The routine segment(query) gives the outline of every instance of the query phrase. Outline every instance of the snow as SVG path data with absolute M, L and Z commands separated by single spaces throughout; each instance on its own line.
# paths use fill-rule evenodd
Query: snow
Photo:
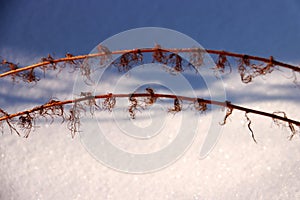
M 234 110 L 227 123 L 222 129 L 222 135 L 213 150 L 204 160 L 199 158 L 200 150 L 208 131 L 212 113 L 208 112 L 199 116 L 198 131 L 193 143 L 183 155 L 172 164 L 154 172 L 148 173 L 134 174 L 122 172 L 112 169 L 100 163 L 85 149 L 79 135 L 72 139 L 65 125 L 59 122 L 38 124 L 38 128 L 26 139 L 6 132 L 1 136 L 0 145 L 0 199 L 6 200 L 13 199 L 300 199 L 300 157 L 300 139 L 298 135 L 291 141 L 287 140 L 290 133 L 288 128 L 277 127 L 269 118 L 249 114 L 258 144 L 254 143 L 247 128 L 244 113 Z M 299 119 L 299 89 L 292 84 L 292 80 L 282 76 L 283 72 L 275 71 L 274 73 L 263 78 L 256 78 L 253 83 L 246 85 L 240 82 L 239 77 L 233 73 L 224 77 L 228 99 L 237 104 L 270 112 L 284 109 L 288 116 L 294 119 Z M 8 94 L 13 89 L 17 91 L 14 95 L 6 96 L 1 100 L 1 105 L 5 105 L 10 112 L 20 110 L 48 101 L 51 96 L 61 97 L 60 99 L 67 99 L 70 95 L 68 86 L 73 77 L 63 73 L 54 78 L 41 80 L 36 86 L 26 90 L 26 86 L 18 84 L 11 86 L 8 80 L 2 80 L 1 95 Z M 115 134 L 110 134 L 111 139 L 122 147 L 134 151 L 148 151 L 159 144 L 167 145 L 168 134 L 161 140 L 146 146 L 141 143 L 133 147 L 134 143 L 126 143 L 126 135 L 119 136 Z M 169 119 L 179 123 L 180 117 L 175 117 L 171 114 L 164 114 Z M 17 101 L 10 104 L 11 99 L 20 98 L 24 104 Z M 26 93 L 32 96 L 32 101 L 23 98 Z M 166 133 L 174 133 L 172 127 L 167 127 Z M 108 120 L 104 122 L 107 128 L 112 122 Z

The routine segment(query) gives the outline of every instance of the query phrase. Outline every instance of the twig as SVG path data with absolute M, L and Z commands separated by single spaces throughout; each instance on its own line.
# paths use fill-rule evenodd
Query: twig
M 289 118 L 288 119 L 286 115 L 282 116 L 278 115 L 275 113 L 270 113 L 258 110 L 251 109 L 233 104 L 227 101 L 224 102 L 204 99 L 200 98 L 195 98 L 184 96 L 178 96 L 171 94 L 147 93 L 120 94 L 112 94 L 112 93 L 93 96 L 87 96 L 79 98 L 73 100 L 57 101 L 50 101 L 43 105 L 35 107 L 31 109 L 19 112 L 13 114 L 9 114 L 3 111 L 0 118 L 0 122 L 3 121 L 9 122 L 10 119 L 18 117 L 27 116 L 31 113 L 42 113 L 41 111 L 51 108 L 58 108 L 63 114 L 63 105 L 70 104 L 78 104 L 81 102 L 96 102 L 93 100 L 98 99 L 113 100 L 112 108 L 115 106 L 115 99 L 120 98 L 126 98 L 135 99 L 140 97 L 149 98 L 156 98 L 154 99 L 163 98 L 172 99 L 177 102 L 182 101 L 186 101 L 196 103 L 200 105 L 206 105 L 208 104 L 220 106 L 228 109 L 227 113 L 223 121 L 226 122 L 227 117 L 231 114 L 234 109 L 237 110 L 243 111 L 246 113 L 246 117 L 248 122 L 248 127 L 252 134 L 254 141 L 256 141 L 252 130 L 250 126 L 251 122 L 247 115 L 249 113 L 251 113 L 267 117 L 272 118 L 274 122 L 280 121 L 288 123 L 289 127 L 293 125 L 300 127 L 300 122 Z M 177 113 L 181 111 L 181 109 L 176 109 Z M 295 133 L 294 128 L 290 131 L 293 131 L 293 136 Z M 175 107 L 180 105 L 174 103 Z M 61 114 L 58 115 L 61 116 Z
M 272 58 L 274 57 L 267 58 L 242 54 L 219 50 L 204 49 L 202 50 L 198 48 L 178 48 L 166 49 L 154 47 L 154 48 L 133 49 L 131 50 L 119 50 L 110 52 L 111 55 L 124 55 L 132 53 L 136 54 L 157 52 L 159 49 L 159 52 L 167 52 L 186 53 L 190 53 L 202 51 L 207 53 L 238 58 L 242 59 L 246 57 L 251 60 L 259 61 L 270 64 L 278 66 L 285 68 L 290 69 L 296 72 L 300 72 L 300 67 L 277 61 Z M 63 62 L 69 63 L 78 60 L 83 60 L 83 59 L 99 57 L 107 56 L 107 52 L 99 52 L 101 53 L 88 54 L 84 55 L 72 56 L 67 55 L 63 58 L 47 60 L 42 62 L 31 65 L 24 67 L 10 70 L 1 74 L 0 73 L 0 78 L 3 77 L 14 74 L 24 71 L 52 64 Z

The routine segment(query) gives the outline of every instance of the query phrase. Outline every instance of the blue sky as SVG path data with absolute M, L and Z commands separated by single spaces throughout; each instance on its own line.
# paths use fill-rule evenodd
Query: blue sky
M 220 49 L 243 53 L 265 56 L 273 55 L 279 60 L 295 62 L 299 62 L 300 54 L 300 0 L 267 0 L 235 1 L 231 0 L 189 1 L 174 0 L 170 1 L 118 1 L 114 0 L 106 1 L 76 1 L 66 0 L 62 1 L 44 0 L 19 0 L 21 1 L 12 0 L 1 3 L 0 14 L 1 27 L 0 32 L 0 52 L 24 52 L 31 55 L 46 55 L 51 52 L 59 56 L 63 55 L 67 52 L 78 54 L 88 53 L 100 42 L 113 35 L 126 30 L 139 27 L 152 26 L 163 27 L 173 29 L 188 35 L 200 43 L 203 47 L 213 49 Z

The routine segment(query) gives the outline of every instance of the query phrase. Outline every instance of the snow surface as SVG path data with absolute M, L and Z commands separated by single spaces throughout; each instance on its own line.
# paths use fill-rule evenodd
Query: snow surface
M 235 110 L 222 130 L 222 135 L 211 153 L 204 159 L 199 159 L 199 152 L 209 127 L 207 125 L 212 114 L 208 112 L 200 116 L 199 131 L 193 143 L 183 156 L 173 164 L 156 172 L 141 174 L 133 174 L 120 172 L 107 167 L 95 160 L 86 150 L 82 144 L 78 135 L 72 139 L 65 125 L 59 122 L 38 124 L 34 132 L 26 139 L 6 132 L 1 136 L 0 145 L 0 199 L 6 200 L 13 199 L 111 199 L 300 199 L 300 139 L 298 134 L 292 141 L 288 141 L 289 129 L 275 126 L 269 118 L 249 114 L 258 144 L 254 143 L 247 128 L 244 113 Z M 233 74 L 224 76 L 224 84 L 226 88 L 228 99 L 237 104 L 270 112 L 281 110 L 285 111 L 289 117 L 299 120 L 299 104 L 300 96 L 299 89 L 292 84 L 292 80 L 283 76 L 288 76 L 290 72 L 284 74 L 276 70 L 274 73 L 263 78 L 256 78 L 253 83 L 246 85 L 241 83 L 238 76 Z M 68 87 L 72 84 L 72 74 L 65 73 L 42 80 L 35 86 L 27 87 L 20 84 L 11 85 L 8 79 L 1 80 L 1 105 L 10 112 L 21 110 L 46 102 L 52 97 L 57 97 L 62 100 L 70 98 L 72 93 Z M 114 138 L 121 146 L 123 137 Z M 172 114 L 167 116 L 172 119 Z M 113 122 L 107 121 L 107 125 Z M 170 128 L 170 134 L 174 131 Z M 144 148 L 143 151 L 151 149 Z

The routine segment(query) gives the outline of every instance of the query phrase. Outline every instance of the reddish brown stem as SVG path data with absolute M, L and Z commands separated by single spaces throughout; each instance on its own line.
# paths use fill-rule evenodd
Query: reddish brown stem
M 70 57 L 70 56 L 66 57 L 38 63 L 21 68 L 16 69 L 5 72 L 1 74 L 0 73 L 0 78 L 3 77 L 13 74 L 32 69 L 40 67 L 47 65 L 52 64 L 63 62 L 69 62 L 77 60 L 81 60 L 89 58 L 99 57 L 103 56 L 107 56 L 107 53 L 103 52 L 99 53 L 74 56 Z M 219 50 L 203 49 L 203 51 L 208 53 L 211 54 L 223 55 L 231 57 L 241 58 L 245 58 L 246 57 L 251 60 L 262 61 L 260 62 L 268 63 L 285 68 L 290 69 L 297 72 L 300 72 L 300 67 L 299 67 L 285 63 L 274 60 L 272 56 L 269 58 L 267 58 L 242 54 Z M 145 53 L 154 52 L 158 50 L 158 48 L 152 48 L 135 49 L 129 50 L 119 50 L 109 53 L 113 55 L 117 54 L 121 54 L 120 55 L 128 53 Z M 199 48 L 174 48 L 170 49 L 159 49 L 160 51 L 165 52 L 186 53 L 190 53 L 199 51 Z
M 223 102 L 217 101 L 198 98 L 195 98 L 183 96 L 178 96 L 170 94 L 159 94 L 157 93 L 153 94 L 145 93 L 123 94 L 114 94 L 111 93 L 107 94 L 93 96 L 89 96 L 76 99 L 72 100 L 61 101 L 57 101 L 39 106 L 35 107 L 31 109 L 19 112 L 12 114 L 8 114 L 1 117 L 0 116 L 0 121 L 9 120 L 9 119 L 24 115 L 45 109 L 51 107 L 69 104 L 84 101 L 91 99 L 95 99 L 118 98 L 141 97 L 169 98 L 167 99 L 178 99 L 184 101 L 195 102 L 199 102 L 207 104 L 215 105 L 228 108 L 230 109 L 234 109 L 246 112 L 268 117 L 277 120 L 293 124 L 300 127 L 300 121 L 298 121 L 277 115 L 273 113 L 269 113 L 244 107 L 233 104 L 232 103 L 227 101 Z

